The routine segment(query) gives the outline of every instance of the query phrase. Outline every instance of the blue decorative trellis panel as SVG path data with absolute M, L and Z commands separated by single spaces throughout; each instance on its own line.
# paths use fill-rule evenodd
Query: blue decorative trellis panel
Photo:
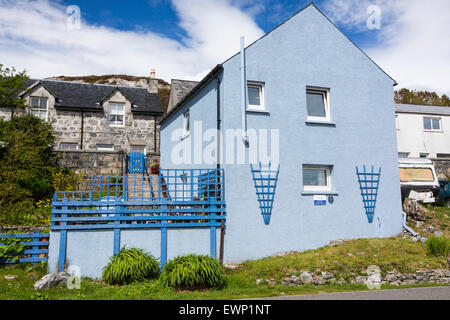
M 49 243 L 48 239 L 50 234 L 46 233 L 35 232 L 30 234 L 0 234 L 0 246 L 6 246 L 6 244 L 1 242 L 4 239 L 25 239 L 19 243 L 26 245 L 23 251 L 13 254 L 17 259 L 5 261 L 6 260 L 0 260 L 0 264 L 32 263 L 37 263 L 47 261 L 48 249 Z
M 381 168 L 379 168 L 378 172 L 374 171 L 374 166 L 371 167 L 371 171 L 366 171 L 366 166 L 364 166 L 363 171 L 359 171 L 358 167 L 356 167 L 356 171 L 361 192 L 364 207 L 369 223 L 373 222 L 375 211 L 379 185 L 381 173 Z
M 267 169 L 263 169 L 261 163 L 259 163 L 259 168 L 254 168 L 252 164 L 250 164 L 252 174 L 258 200 L 260 206 L 261 214 L 266 225 L 270 223 L 275 193 L 277 185 L 280 166 L 278 165 L 277 170 L 272 170 L 270 162 Z
M 126 168 L 127 173 L 132 174 L 145 174 L 147 169 L 147 157 L 143 153 L 135 152 L 136 153 L 131 153 L 127 155 Z
M 67 191 L 59 191 L 54 194 L 51 225 L 51 231 L 60 231 L 59 271 L 63 270 L 67 244 L 67 231 L 80 230 L 114 230 L 114 255 L 120 250 L 120 230 L 145 229 L 161 229 L 161 267 L 164 266 L 167 255 L 167 229 L 194 228 L 209 228 L 211 236 L 211 255 L 216 256 L 216 228 L 222 227 L 225 216 L 224 173 L 223 169 L 161 169 L 158 176 L 93 177 L 92 176 L 89 190 Z

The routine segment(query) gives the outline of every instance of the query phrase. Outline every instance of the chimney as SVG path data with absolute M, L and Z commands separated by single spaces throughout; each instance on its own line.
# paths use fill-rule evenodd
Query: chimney
M 155 78 L 155 69 L 151 69 L 150 76 L 150 77 L 148 81 L 148 92 L 151 93 L 158 93 L 158 79 Z

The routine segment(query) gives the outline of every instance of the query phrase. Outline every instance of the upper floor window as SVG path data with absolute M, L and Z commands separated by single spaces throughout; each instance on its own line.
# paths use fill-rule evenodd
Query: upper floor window
M 329 91 L 325 89 L 313 88 L 307 88 L 306 92 L 307 116 L 307 120 L 318 121 L 330 121 Z
M 184 122 L 183 126 L 184 130 L 184 135 L 188 135 L 190 132 L 190 110 L 187 110 L 183 115 Z
M 248 110 L 257 111 L 262 111 L 265 109 L 264 104 L 264 88 L 263 84 L 259 83 L 257 83 L 249 82 L 247 87 L 248 97 Z
M 42 119 L 46 121 L 48 120 L 48 98 L 44 97 L 30 96 L 29 101 L 29 113 Z
M 441 118 L 424 117 L 424 130 L 427 131 L 441 131 Z
M 332 167 L 328 166 L 303 165 L 303 185 L 304 191 L 331 191 L 331 168 Z
M 408 158 L 409 156 L 409 152 L 399 152 L 398 154 L 398 158 Z
M 109 105 L 109 125 L 112 126 L 124 126 L 125 124 L 125 105 L 124 103 L 120 103 L 110 102 Z

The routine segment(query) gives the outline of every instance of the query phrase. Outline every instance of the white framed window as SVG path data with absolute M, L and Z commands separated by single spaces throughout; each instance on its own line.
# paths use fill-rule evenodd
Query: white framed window
M 146 154 L 146 147 L 143 145 L 131 145 L 130 148 L 130 153 L 139 153 Z
M 312 121 L 331 121 L 330 112 L 329 94 L 329 90 L 325 89 L 315 88 L 307 88 L 306 93 L 307 116 L 307 120 Z
M 441 118 L 425 117 L 424 118 L 424 130 L 427 131 L 442 131 L 441 128 Z
M 248 104 L 247 110 L 254 111 L 263 111 L 265 110 L 264 101 L 264 85 L 261 83 L 252 82 L 248 82 L 247 86 Z
M 410 153 L 408 152 L 399 152 L 398 154 L 398 158 L 408 158 Z
M 420 153 L 420 158 L 428 158 L 429 154 L 430 153 Z
M 110 144 L 97 144 L 96 147 L 97 151 L 114 151 L 114 145 Z
M 125 104 L 123 103 L 109 102 L 109 125 L 112 126 L 119 127 L 123 127 L 125 124 Z
M 183 122 L 184 136 L 186 136 L 190 134 L 190 110 L 187 110 L 183 115 Z
M 331 191 L 331 166 L 311 165 L 303 165 L 303 187 L 304 191 Z
M 30 96 L 29 101 L 29 113 L 44 120 L 44 121 L 48 121 L 48 98 L 44 97 Z
M 61 142 L 60 145 L 60 150 L 69 151 L 79 150 L 78 149 L 78 143 L 73 143 Z
M 436 157 L 439 158 L 450 158 L 450 154 L 448 153 L 437 153 Z

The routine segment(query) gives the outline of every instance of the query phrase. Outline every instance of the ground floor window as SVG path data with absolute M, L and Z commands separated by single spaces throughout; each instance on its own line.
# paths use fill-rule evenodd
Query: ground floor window
M 114 151 L 114 145 L 110 144 L 97 144 L 96 148 L 98 152 L 99 151 Z
M 60 145 L 60 150 L 69 151 L 71 151 L 78 150 L 78 144 L 76 143 L 71 143 L 61 142 Z
M 331 191 L 331 166 L 307 165 L 303 165 L 303 185 L 304 191 Z
M 130 148 L 130 153 L 139 153 L 146 154 L 146 147 L 143 145 L 131 145 Z

